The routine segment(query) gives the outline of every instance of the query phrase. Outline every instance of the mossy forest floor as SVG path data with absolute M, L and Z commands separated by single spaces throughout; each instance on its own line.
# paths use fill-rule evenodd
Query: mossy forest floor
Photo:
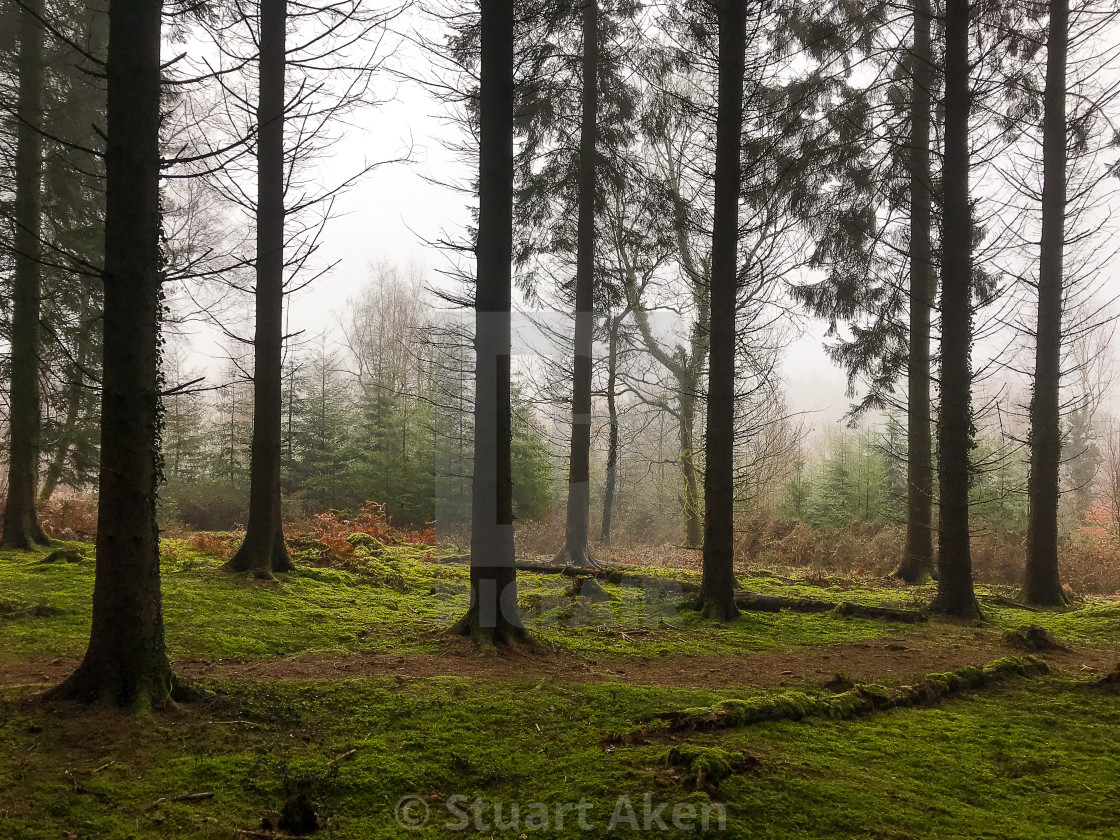
M 467 567 L 431 562 L 428 552 L 405 546 L 380 550 L 358 573 L 306 566 L 274 583 L 227 575 L 216 559 L 170 539 L 164 543 L 163 583 L 167 644 L 177 672 L 207 691 L 203 699 L 173 709 L 133 715 L 42 704 L 35 695 L 65 676 L 82 655 L 88 630 L 94 561 L 42 564 L 43 553 L 0 553 L 0 838 L 252 838 L 289 836 L 318 824 L 313 836 L 347 838 L 698 836 L 741 838 L 1115 838 L 1120 830 L 1120 696 L 1092 683 L 1120 661 L 1120 601 L 1089 598 L 1066 612 L 1031 612 L 1009 605 L 1009 592 L 980 590 L 985 622 L 900 624 L 821 613 L 749 613 L 723 626 L 682 611 L 673 587 L 697 582 L 688 570 L 650 569 L 650 581 L 603 585 L 609 599 L 597 602 L 570 595 L 572 580 L 559 575 L 520 574 L 520 603 L 535 644 L 511 650 L 479 650 L 444 631 L 467 607 Z M 659 728 L 657 715 L 734 700 L 828 697 L 863 682 L 888 687 L 1017 653 L 1002 634 L 1023 624 L 1039 624 L 1069 649 L 1037 653 L 1052 667 L 1049 676 L 1015 677 L 909 708 L 887 709 L 847 720 L 812 717 L 762 722 L 708 732 Z M 739 575 L 743 590 L 909 608 L 929 601 L 932 588 L 817 577 L 811 581 L 758 572 Z

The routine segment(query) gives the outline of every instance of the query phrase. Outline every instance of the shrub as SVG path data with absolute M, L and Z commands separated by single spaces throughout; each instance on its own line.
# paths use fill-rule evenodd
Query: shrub
M 96 538 L 97 526 L 97 500 L 95 495 L 66 498 L 56 498 L 40 505 L 39 510 L 40 521 L 46 532 L 54 539 L 92 541 Z
M 167 483 L 161 492 L 162 504 L 176 515 L 177 520 L 190 529 L 205 531 L 219 531 L 230 530 L 247 521 L 249 496 L 248 488 L 241 485 L 218 481 L 189 481 L 175 480 Z

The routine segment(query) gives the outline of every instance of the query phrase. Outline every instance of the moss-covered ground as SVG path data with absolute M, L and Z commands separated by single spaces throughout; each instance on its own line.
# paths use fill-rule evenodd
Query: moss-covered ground
M 94 562 L 41 564 L 42 554 L 0 553 L 0 838 L 221 838 L 285 836 L 306 804 L 318 814 L 318 837 L 543 837 L 716 836 L 743 838 L 1114 838 L 1120 818 L 1120 696 L 1094 687 L 1079 659 L 1114 663 L 1120 649 L 1120 604 L 1092 599 L 1069 611 L 1032 613 L 990 600 L 1009 593 L 982 591 L 987 622 L 903 625 L 824 614 L 750 613 L 722 627 L 675 609 L 679 599 L 665 582 L 693 583 L 692 575 L 660 569 L 646 585 L 603 584 L 611 600 L 588 605 L 569 595 L 571 580 L 555 575 L 521 574 L 520 601 L 541 654 L 522 651 L 510 669 L 506 653 L 473 653 L 471 674 L 386 669 L 357 676 L 325 668 L 312 678 L 283 680 L 285 657 L 340 658 L 366 653 L 443 661 L 464 650 L 441 633 L 466 608 L 466 567 L 427 562 L 426 551 L 409 547 L 387 548 L 358 572 L 306 567 L 273 583 L 221 573 L 221 560 L 168 540 L 163 563 L 164 608 L 171 659 L 272 663 L 268 679 L 228 673 L 198 681 L 209 692 L 202 701 L 142 716 L 43 705 L 33 698 L 45 685 L 19 668 L 29 662 L 71 662 L 82 654 L 88 629 Z M 658 713 L 764 697 L 788 689 L 772 680 L 753 683 L 749 667 L 715 685 L 699 666 L 694 678 L 657 684 L 656 663 L 727 660 L 725 671 L 755 655 L 805 663 L 818 654 L 828 676 L 850 665 L 834 652 L 899 648 L 900 661 L 879 668 L 883 682 L 904 682 L 916 667 L 900 655 L 906 648 L 996 648 L 1003 630 L 1029 622 L 1042 625 L 1074 650 L 1055 659 L 1051 676 L 1013 679 L 920 707 L 884 711 L 846 721 L 813 718 L 627 740 L 607 735 L 638 730 Z M 931 593 L 842 580 L 793 580 L 760 574 L 740 578 L 748 591 L 897 606 L 920 604 Z M 611 665 L 615 673 L 643 676 L 568 680 L 533 664 L 537 656 Z M 811 694 L 842 690 L 793 665 L 774 676 Z M 402 820 L 428 822 L 415 829 L 400 826 L 393 811 L 408 796 Z

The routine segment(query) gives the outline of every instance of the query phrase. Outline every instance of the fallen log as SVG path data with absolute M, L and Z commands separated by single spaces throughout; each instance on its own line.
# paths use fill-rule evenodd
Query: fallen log
M 836 608 L 837 614 L 846 617 L 852 617 L 908 623 L 915 623 L 927 621 L 929 617 L 927 613 L 919 610 L 865 605 L 848 602 L 842 602 Z
M 877 683 L 855 685 L 849 690 L 833 695 L 816 696 L 796 691 L 744 700 L 727 700 L 713 706 L 665 712 L 652 715 L 656 723 L 641 726 L 626 734 L 609 733 L 606 738 L 615 742 L 634 743 L 655 732 L 713 731 L 747 726 L 761 722 L 810 718 L 848 719 L 888 709 L 928 705 L 970 690 L 975 690 L 1017 677 L 1031 677 L 1050 673 L 1046 663 L 1029 654 L 993 660 L 983 667 L 966 666 L 949 672 L 929 674 L 913 685 L 889 686 Z
M 744 592 L 736 595 L 736 604 L 741 611 L 778 612 L 784 609 L 797 612 L 818 613 L 834 612 L 839 616 L 912 623 L 928 620 L 928 616 L 923 611 L 888 607 L 863 605 L 850 602 L 837 602 L 808 598 L 802 598 Z
M 653 584 L 684 593 L 696 592 L 700 588 L 695 584 L 661 579 L 649 574 L 650 567 L 635 565 L 623 565 L 603 566 L 595 568 L 565 564 L 516 561 L 514 567 L 516 571 L 539 574 L 555 574 L 573 578 L 591 578 L 617 584 Z M 448 565 L 470 563 L 470 554 L 438 557 L 431 562 Z
M 753 611 L 778 612 L 783 609 L 799 612 L 820 613 L 828 612 L 836 608 L 838 603 L 815 599 L 744 592 L 736 594 L 736 605 L 742 610 Z

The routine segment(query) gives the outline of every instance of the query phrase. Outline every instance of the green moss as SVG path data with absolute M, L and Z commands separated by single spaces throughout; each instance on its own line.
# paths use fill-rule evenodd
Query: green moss
M 1014 676 L 1033 676 L 1048 673 L 1046 664 L 1030 656 L 996 660 L 983 670 L 969 665 L 951 672 L 929 674 L 916 686 L 891 686 L 880 684 L 860 684 L 842 693 L 831 695 L 810 695 L 799 692 L 784 692 L 747 700 L 726 700 L 710 708 L 689 709 L 661 714 L 659 718 L 668 722 L 671 728 L 678 731 L 708 731 L 741 727 L 772 720 L 800 720 L 807 717 L 849 718 L 899 706 L 908 706 L 948 697 Z M 644 730 L 640 727 L 637 732 L 640 737 Z
M 1120 803 L 1120 763 L 1114 737 L 1120 726 L 1120 700 L 1069 679 L 1050 677 L 1027 684 L 1017 683 L 934 709 L 897 709 L 853 722 L 819 718 L 763 722 L 749 729 L 697 735 L 683 742 L 603 748 L 600 733 L 667 708 L 716 704 L 720 693 L 604 685 L 565 685 L 442 678 L 407 680 L 368 678 L 321 682 L 207 682 L 214 699 L 170 716 L 85 718 L 23 705 L 21 692 L 0 691 L 0 835 L 29 840 L 55 840 L 61 830 L 96 838 L 228 838 L 241 828 L 253 831 L 301 793 L 318 806 L 323 834 L 341 840 L 403 837 L 392 816 L 395 803 L 406 795 L 425 798 L 433 819 L 415 837 L 452 838 L 464 834 L 447 828 L 451 795 L 502 803 L 587 801 L 600 837 L 621 794 L 640 807 L 646 792 L 657 802 L 710 806 L 715 796 L 727 811 L 726 837 L 792 838 L 903 837 L 918 840 L 950 837 L 1066 840 L 1113 837 Z M 790 701 L 783 692 L 738 692 L 738 701 Z M 571 839 L 590 836 L 571 823 L 537 835 Z M 467 836 L 517 836 L 523 832 L 472 831 Z M 748 755 L 759 759 L 752 773 L 737 772 Z M 174 801 L 200 791 L 214 794 L 208 799 Z
M 362 544 L 348 571 L 300 562 L 297 571 L 276 582 L 261 582 L 227 574 L 219 569 L 225 558 L 205 555 L 181 541 L 165 540 L 162 574 L 167 637 L 172 656 L 252 658 L 310 652 L 392 649 L 396 652 L 431 652 L 437 648 L 436 631 L 446 629 L 465 614 L 469 598 L 467 566 L 431 563 L 427 546 L 386 546 L 375 556 Z M 681 570 L 655 568 L 647 581 L 602 582 L 608 601 L 574 604 L 565 594 L 572 581 L 560 575 L 521 574 L 517 583 L 529 633 L 547 646 L 575 656 L 599 658 L 730 655 L 859 642 L 902 633 L 942 645 L 957 637 L 969 644 L 973 631 L 940 622 L 918 625 L 787 611 L 776 613 L 745 612 L 737 620 L 716 626 L 679 607 L 698 576 Z M 0 658 L 79 656 L 87 640 L 94 562 L 40 564 L 42 552 L 0 552 L 0 601 L 61 611 L 50 619 L 23 617 L 0 621 Z M 1039 613 L 1038 621 L 1064 640 L 1120 641 L 1120 605 L 1091 600 L 1080 609 L 1064 613 Z M 917 606 L 928 598 L 921 593 L 900 602 L 897 589 L 845 588 L 844 600 L 889 606 Z M 747 589 L 796 596 L 820 596 L 821 588 L 767 576 L 746 578 Z M 995 638 L 1005 622 L 1021 624 L 1021 611 L 985 606 L 993 621 L 990 632 Z M 93 557 L 90 545 L 67 544 Z
M 754 759 L 741 753 L 733 753 L 718 747 L 704 747 L 688 744 L 683 744 L 669 749 L 659 759 L 665 766 L 683 768 L 686 781 L 696 790 L 717 790 L 721 782 L 737 771 L 753 765 Z
M 162 581 L 168 645 L 172 656 L 253 658 L 301 653 L 366 649 L 423 652 L 435 650 L 434 632 L 448 628 L 465 613 L 469 599 L 467 566 L 426 563 L 429 549 L 423 546 L 386 546 L 375 556 L 362 544 L 349 572 L 310 564 L 299 558 L 297 571 L 271 583 L 230 575 L 220 570 L 224 559 L 195 551 L 185 542 L 165 539 Z M 661 568 L 650 570 L 650 580 L 602 584 L 610 600 L 573 605 L 564 593 L 571 581 L 561 575 L 520 575 L 519 592 L 530 634 L 546 645 L 577 656 L 620 657 L 675 655 L 735 655 L 742 651 L 790 650 L 800 646 L 859 641 L 897 631 L 890 623 L 858 620 L 839 621 L 823 615 L 751 613 L 720 627 L 678 610 L 684 587 L 695 584 L 696 574 Z M 62 612 L 50 620 L 21 618 L 0 622 L 0 658 L 79 656 L 87 641 L 94 563 L 40 565 L 41 553 L 0 552 L 0 602 L 48 606 Z M 312 545 L 305 550 L 317 558 L 320 549 Z M 74 544 L 92 556 L 91 547 Z

